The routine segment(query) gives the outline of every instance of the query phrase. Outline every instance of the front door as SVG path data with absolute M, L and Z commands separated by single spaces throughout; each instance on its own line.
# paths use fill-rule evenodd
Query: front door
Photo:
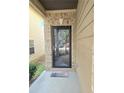
M 52 31 L 51 29 L 52 33 L 52 49 L 53 63 L 53 67 L 56 68 L 71 68 L 71 26 L 52 26 Z

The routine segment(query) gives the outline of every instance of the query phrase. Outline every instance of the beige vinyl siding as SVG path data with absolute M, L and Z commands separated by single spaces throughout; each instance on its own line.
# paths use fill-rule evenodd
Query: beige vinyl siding
M 80 80 L 81 88 L 82 93 L 92 93 L 92 89 L 93 81 L 92 83 L 93 73 L 92 69 L 93 61 L 92 59 L 93 55 L 93 23 L 94 17 L 93 19 L 94 11 L 94 7 L 93 2 L 95 1 L 91 0 L 79 0 L 78 4 L 77 13 L 76 31 L 74 33 L 75 40 L 74 41 L 74 51 L 75 59 L 77 66 L 77 72 Z

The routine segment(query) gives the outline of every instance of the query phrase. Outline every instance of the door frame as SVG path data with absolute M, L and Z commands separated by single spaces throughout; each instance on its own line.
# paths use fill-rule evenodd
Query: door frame
M 72 68 L 72 26 L 51 26 L 51 44 L 52 58 L 52 68 Z M 70 47 L 69 45 L 70 48 L 69 50 L 70 52 L 69 56 L 70 54 L 69 58 L 69 62 L 70 60 L 69 65 L 68 67 L 64 66 L 55 66 L 54 56 L 53 49 L 54 40 L 53 35 L 54 32 L 53 32 L 55 28 L 59 29 L 63 28 L 67 29 L 65 28 L 69 29 L 70 39 L 69 37 L 70 41 Z

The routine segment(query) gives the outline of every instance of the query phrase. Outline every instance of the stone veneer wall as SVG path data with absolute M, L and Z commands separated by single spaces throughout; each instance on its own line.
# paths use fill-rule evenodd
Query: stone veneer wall
M 46 46 L 45 44 L 46 52 L 46 59 L 45 57 L 46 61 L 46 67 L 47 69 L 51 69 L 52 67 L 52 57 L 51 42 L 51 26 L 61 26 L 59 25 L 64 26 L 72 26 L 72 31 L 74 31 L 74 28 L 75 24 L 74 26 L 76 19 L 75 21 L 76 15 L 76 10 L 57 10 L 55 11 L 46 11 L 46 16 L 45 31 L 45 38 Z M 74 59 L 73 54 L 73 32 L 72 34 L 72 69 L 74 66 L 74 61 L 73 57 Z M 63 23 L 61 25 L 59 21 L 60 17 L 61 18 L 63 19 Z

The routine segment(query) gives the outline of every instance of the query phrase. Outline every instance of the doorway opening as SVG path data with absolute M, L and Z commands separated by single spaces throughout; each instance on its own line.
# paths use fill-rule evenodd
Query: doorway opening
M 52 39 L 52 67 L 55 68 L 71 68 L 71 64 L 72 66 L 71 61 L 71 26 L 52 26 L 51 29 L 52 32 L 51 33 L 52 37 L 51 35 Z

